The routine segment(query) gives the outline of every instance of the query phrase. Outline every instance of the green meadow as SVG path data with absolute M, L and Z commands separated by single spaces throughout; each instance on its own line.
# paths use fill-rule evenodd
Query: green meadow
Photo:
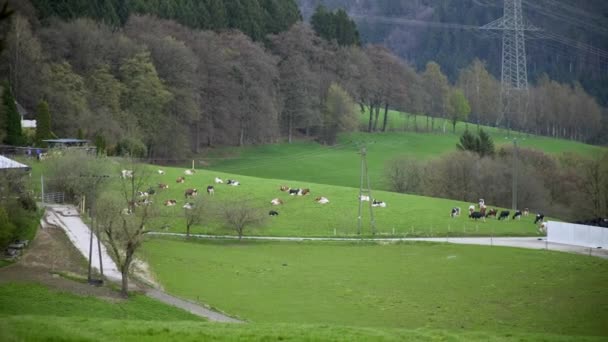
M 367 157 L 372 188 L 388 190 L 384 175 L 384 169 L 387 161 L 402 156 L 423 159 L 437 158 L 455 150 L 460 136 L 467 126 L 463 123 L 457 123 L 456 133 L 452 132 L 450 122 L 446 126 L 446 134 L 441 130 L 436 130 L 432 133 L 416 132 L 399 132 L 393 131 L 404 126 L 407 116 L 396 112 L 392 112 L 388 133 L 365 133 L 361 132 L 341 135 L 336 146 L 325 146 L 312 141 L 299 141 L 291 144 L 287 143 L 236 148 L 223 148 L 212 150 L 205 156 L 198 157 L 198 165 L 212 170 L 264 178 L 296 180 L 305 182 L 358 187 L 360 180 L 360 150 L 364 145 L 368 152 Z M 520 147 L 537 149 L 555 155 L 568 152 L 589 156 L 602 150 L 602 148 L 577 142 L 524 134 L 516 132 L 509 135 L 505 130 L 490 127 L 481 127 L 492 136 L 497 147 L 512 144 L 512 139 L 517 138 Z M 417 117 L 418 127 L 423 131 L 426 122 L 424 117 Z M 435 127 L 442 127 L 444 120 L 435 120 Z M 468 123 L 468 129 L 475 131 L 477 126 Z M 409 128 L 413 127 L 413 119 L 409 119 Z
M 184 175 L 184 169 L 172 168 L 163 168 L 165 175 L 159 175 L 151 168 L 149 183 L 152 187 L 159 183 L 169 183 L 169 189 L 158 191 L 151 199 L 159 204 L 168 199 L 176 199 L 179 204 L 173 207 L 161 207 L 159 221 L 150 227 L 155 230 L 177 233 L 185 233 L 184 204 L 187 200 L 183 194 L 187 188 L 196 188 L 209 206 L 229 205 L 231 201 L 247 198 L 260 210 L 266 212 L 273 210 L 279 211 L 279 216 L 268 218 L 261 228 L 251 230 L 247 235 L 292 236 L 322 237 L 327 236 L 357 236 L 359 202 L 358 197 L 358 189 L 352 188 L 303 182 L 248 177 L 211 171 L 197 171 L 193 176 L 186 176 L 185 184 L 177 184 L 174 179 Z M 409 195 L 382 191 L 373 191 L 372 196 L 387 203 L 387 208 L 372 208 L 378 236 L 412 237 L 453 236 L 533 236 L 538 234 L 533 215 L 517 220 L 507 220 L 499 221 L 492 218 L 476 221 L 468 218 L 467 209 L 470 204 L 458 201 Z M 220 235 L 233 233 L 216 220 L 208 219 L 204 223 L 194 226 L 192 233 Z M 361 236 L 373 236 L 370 221 L 369 202 L 363 202 L 362 223 Z M 293 188 L 309 188 L 312 194 L 304 196 L 291 196 L 279 190 L 281 185 L 287 185 Z M 242 185 L 213 184 L 215 176 L 225 179 L 237 179 Z M 462 215 L 456 218 L 450 218 L 451 209 L 456 206 L 461 207 Z M 317 203 L 314 199 L 320 196 L 327 197 L 331 202 L 325 205 Z M 281 198 L 285 204 L 278 206 L 271 206 L 270 201 L 274 198 Z M 207 185 L 215 185 L 215 195 L 209 196 L 206 192 Z
M 144 246 L 141 256 L 149 262 L 157 278 L 168 291 L 182 297 L 205 303 L 253 323 L 284 323 L 342 325 L 380 328 L 439 329 L 450 331 L 490 331 L 498 335 L 509 333 L 608 336 L 608 290 L 605 285 L 608 280 L 608 261 L 597 258 L 539 250 L 419 243 L 381 245 L 366 243 L 187 241 L 168 239 L 150 239 Z

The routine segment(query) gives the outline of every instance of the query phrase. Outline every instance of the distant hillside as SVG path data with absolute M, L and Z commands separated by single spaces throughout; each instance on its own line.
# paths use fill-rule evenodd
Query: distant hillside
M 421 68 L 430 60 L 437 61 L 452 80 L 457 76 L 458 70 L 466 66 L 476 57 L 487 61 L 489 70 L 497 77 L 500 73 L 501 44 L 499 36 L 492 37 L 475 31 L 442 28 L 423 25 L 387 23 L 377 17 L 394 18 L 480 26 L 502 17 L 502 1 L 492 0 L 467 0 L 455 1 L 421 0 L 416 1 L 404 0 L 379 1 L 369 0 L 298 0 L 303 16 L 308 19 L 317 5 L 321 3 L 330 8 L 343 8 L 356 19 L 363 41 L 367 43 L 380 43 Z M 541 28 L 547 32 L 585 43 L 604 50 L 608 50 L 608 2 L 601 0 L 578 1 L 566 0 L 552 1 L 548 0 L 532 1 L 523 0 L 524 14 L 529 23 Z M 527 49 L 530 79 L 534 81 L 544 73 L 559 81 L 578 81 L 604 104 L 608 103 L 608 59 L 600 60 L 587 52 L 548 40 L 533 39 L 528 41 Z

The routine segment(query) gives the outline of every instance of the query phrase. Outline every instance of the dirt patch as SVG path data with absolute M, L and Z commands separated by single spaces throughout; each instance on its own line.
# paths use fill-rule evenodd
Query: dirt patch
M 56 289 L 80 295 L 98 297 L 114 301 L 121 300 L 119 293 L 107 286 L 95 287 L 77 280 L 68 279 L 59 274 L 66 274 L 72 277 L 86 280 L 88 269 L 86 260 L 70 242 L 63 230 L 56 228 L 39 228 L 36 236 L 18 262 L 0 269 L 0 284 L 11 282 L 34 282 L 43 284 Z

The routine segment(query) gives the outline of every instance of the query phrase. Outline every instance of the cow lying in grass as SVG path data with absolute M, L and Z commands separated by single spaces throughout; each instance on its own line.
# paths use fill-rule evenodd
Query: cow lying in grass
M 388 205 L 385 202 L 374 199 L 372 203 L 372 207 L 380 207 L 384 208 Z
M 239 186 L 240 184 L 240 182 L 236 180 L 228 179 L 226 183 L 228 185 L 235 186 Z
M 166 184 L 160 183 L 158 185 L 159 189 L 167 189 L 170 187 Z
M 273 198 L 275 199 L 272 199 L 270 203 L 272 204 L 270 205 L 276 206 L 284 204 L 282 200 L 278 198 Z
M 176 183 L 184 183 L 185 181 L 185 177 L 181 176 L 176 179 Z
M 280 187 L 280 191 L 285 192 L 289 191 L 290 189 L 290 187 L 288 186 L 283 185 L 281 186 Z
M 276 211 L 274 210 L 270 210 L 272 211 L 269 211 L 269 215 L 272 216 L 277 216 L 280 214 Z
M 165 200 L 164 203 L 165 206 L 175 206 L 177 203 L 177 201 L 173 199 L 167 199 L 169 200 Z
M 197 171 L 189 169 L 187 170 L 185 170 L 184 173 L 186 175 L 195 175 L 193 174 Z
M 133 171 L 131 170 L 121 170 L 121 178 L 125 179 L 134 177 L 133 176 Z
M 310 193 L 310 189 L 302 189 L 299 188 L 295 189 L 289 189 L 288 191 L 289 195 L 294 196 L 302 196 L 306 195 Z
M 314 200 L 318 203 L 321 204 L 327 204 L 329 203 L 329 199 L 325 197 L 318 197 Z
M 215 177 L 214 182 L 217 184 L 223 184 L 223 180 L 221 178 L 217 177 Z
M 197 189 L 187 189 L 184 194 L 185 196 L 185 198 L 192 197 L 194 197 L 198 195 L 198 193 Z
M 158 171 L 157 169 L 157 173 L 160 175 L 164 175 L 165 173 L 165 171 L 159 169 Z

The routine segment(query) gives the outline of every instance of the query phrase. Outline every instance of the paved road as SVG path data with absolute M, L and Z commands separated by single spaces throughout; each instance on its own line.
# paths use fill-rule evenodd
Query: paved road
M 531 237 L 502 237 L 494 238 L 486 237 L 442 238 L 380 238 L 370 239 L 348 238 L 325 238 L 303 237 L 274 237 L 252 236 L 246 236 L 242 239 L 251 240 L 290 241 L 362 241 L 390 242 L 415 241 L 476 245 L 497 246 L 512 247 L 532 249 L 545 249 L 549 250 L 589 255 L 608 259 L 608 250 L 569 245 L 547 242 L 545 238 Z M 191 234 L 192 237 L 203 239 L 239 239 L 235 236 L 221 236 L 198 234 Z M 187 234 L 179 233 L 149 232 L 148 235 L 185 237 Z
M 42 224 L 63 229 L 71 242 L 88 261 L 89 257 L 89 252 L 91 233 L 90 229 L 82 220 L 78 211 L 73 206 L 61 205 L 48 205 L 46 209 Z M 146 289 L 146 295 L 156 299 L 166 304 L 178 307 L 199 316 L 213 321 L 229 323 L 241 323 L 243 322 L 213 311 L 199 305 L 170 295 L 161 291 L 154 289 Z M 109 255 L 103 244 L 101 244 L 101 250 L 104 273 L 105 277 L 109 280 L 116 283 L 121 283 L 122 276 L 113 260 Z M 92 265 L 99 266 L 99 253 L 97 249 L 97 236 L 93 235 L 93 246 Z

